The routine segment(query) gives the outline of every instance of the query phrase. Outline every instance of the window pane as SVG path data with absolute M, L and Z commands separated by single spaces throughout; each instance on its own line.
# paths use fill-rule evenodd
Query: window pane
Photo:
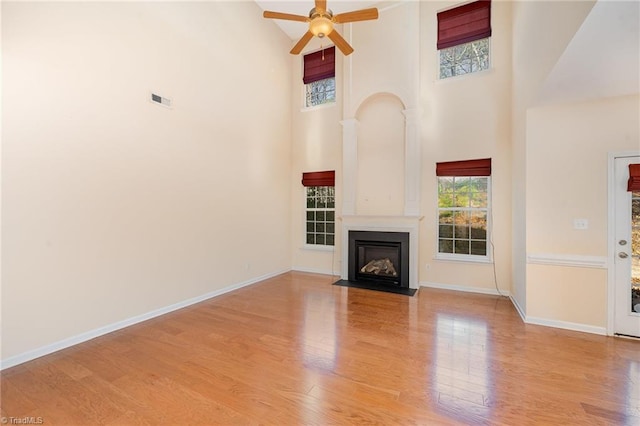
M 323 245 L 325 244 L 325 235 L 323 234 L 315 234 L 316 244 Z
M 487 193 L 471 193 L 470 195 L 469 193 L 470 201 L 470 207 L 477 208 L 485 208 L 488 206 L 487 197 Z
M 439 52 L 440 62 L 440 77 L 441 79 L 463 74 L 485 70 L 489 68 L 489 38 L 479 40 L 440 50 Z
M 329 221 L 334 222 L 335 220 L 335 212 L 333 211 L 326 211 L 326 220 Z
M 469 212 L 465 211 L 456 211 L 458 212 L 454 212 L 454 222 L 456 226 L 467 225 L 469 224 Z
M 305 106 L 308 107 L 319 105 L 331 102 L 335 102 L 335 78 L 332 77 L 327 79 L 317 81 L 305 85 Z
M 453 222 L 453 218 L 454 212 L 445 210 L 446 211 L 440 211 L 439 214 L 439 223 L 442 224 L 452 224 Z
M 454 190 L 456 193 L 461 192 L 465 193 L 469 191 L 470 178 L 468 177 L 456 177 L 454 181 Z
M 307 208 L 315 208 L 315 198 L 311 197 L 308 197 L 307 200 Z
M 448 208 L 453 207 L 453 194 L 449 193 L 445 193 L 447 194 L 440 194 L 439 196 L 438 203 L 438 207 L 443 208 Z
M 316 214 L 316 219 L 318 222 L 322 222 L 325 221 L 325 211 L 317 211 Z
M 468 225 L 464 224 L 466 225 L 460 226 L 456 225 L 454 230 L 456 239 L 468 239 L 469 237 L 469 229 Z
M 458 254 L 468 254 L 470 253 L 469 248 L 469 243 L 471 243 L 467 240 L 456 240 L 455 243 L 455 253 Z
M 307 244 L 313 244 L 315 243 L 314 234 L 312 233 L 307 233 L 307 237 L 306 240 Z
M 453 238 L 453 226 L 449 225 L 444 225 L 440 224 L 439 227 L 439 237 L 444 238 Z
M 306 231 L 309 232 L 313 232 L 315 228 L 314 223 L 312 222 L 307 222 Z
M 326 240 L 325 244 L 328 245 L 334 245 L 334 235 L 326 235 Z
M 452 193 L 453 191 L 453 177 L 439 177 L 438 180 L 438 189 L 439 193 Z
M 459 208 L 469 207 L 469 194 L 462 192 L 457 192 L 454 196 L 454 207 L 461 207 Z
M 442 253 L 453 253 L 453 240 L 447 239 L 440 239 L 439 242 L 439 252 Z
M 324 233 L 325 231 L 325 224 L 323 223 L 316 223 L 315 227 L 315 231 L 318 233 Z
M 313 211 L 307 211 L 306 214 L 307 221 L 311 221 L 315 220 L 315 212 Z
M 481 255 L 483 256 L 487 254 L 487 250 L 486 249 L 487 245 L 486 241 L 471 241 L 471 254 L 474 255 Z
M 486 213 L 482 212 L 475 212 L 470 214 L 471 234 L 471 239 L 486 239 L 487 235 L 487 217 Z
M 329 233 L 335 233 L 335 227 L 334 223 L 327 223 L 326 226 L 326 232 Z

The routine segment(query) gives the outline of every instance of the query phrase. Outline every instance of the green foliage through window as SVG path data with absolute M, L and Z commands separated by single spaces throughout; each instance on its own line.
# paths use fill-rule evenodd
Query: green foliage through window
M 334 246 L 335 242 L 335 188 L 331 186 L 312 186 L 306 188 L 306 243 L 312 245 L 319 245 Z
M 488 195 L 488 177 L 438 177 L 438 208 L 439 212 L 438 225 L 438 253 L 483 256 L 487 256 L 487 238 L 489 202 Z

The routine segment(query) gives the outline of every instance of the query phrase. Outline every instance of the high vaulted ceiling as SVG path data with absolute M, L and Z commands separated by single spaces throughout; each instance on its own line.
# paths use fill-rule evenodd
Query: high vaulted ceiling
M 541 89 L 539 101 L 545 103 L 550 102 L 577 101 L 634 94 L 640 92 L 640 2 L 630 1 L 599 0 L 584 21 L 548 76 Z
M 640 1 L 598 0 L 589 14 L 544 82 L 538 100 L 543 103 L 550 102 L 575 101 L 639 93 L 640 86 Z M 262 9 L 306 16 L 314 6 L 314 0 L 254 0 Z M 380 1 L 360 0 L 341 1 L 337 0 L 327 0 L 327 6 L 336 14 L 380 5 Z M 278 20 L 273 21 L 293 40 L 298 40 L 307 30 L 307 23 Z

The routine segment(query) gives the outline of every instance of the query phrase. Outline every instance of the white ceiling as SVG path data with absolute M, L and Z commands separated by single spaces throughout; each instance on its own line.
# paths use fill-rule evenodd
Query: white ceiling
M 287 13 L 305 16 L 309 16 L 309 12 L 315 5 L 314 0 L 299 0 L 295 1 L 289 0 L 255 0 L 258 5 L 264 10 Z M 373 7 L 379 1 L 361 0 L 352 0 L 348 1 L 334 0 L 327 0 L 327 7 L 335 14 Z M 292 40 L 299 40 L 308 28 L 308 24 L 303 22 L 288 21 L 275 19 L 274 23 L 280 27 Z
M 640 1 L 598 0 L 541 87 L 539 101 L 543 103 L 566 101 L 575 101 L 640 93 Z M 306 16 L 314 6 L 314 0 L 254 0 L 262 9 Z M 375 6 L 380 1 L 360 0 L 341 1 L 337 0 L 328 0 L 328 7 L 336 14 Z M 297 41 L 307 30 L 307 23 L 278 20 L 273 20 L 291 39 Z
M 595 5 L 548 76 L 541 89 L 539 101 L 543 103 L 565 101 L 576 101 L 633 94 L 640 92 L 640 1 L 630 1 L 599 0 Z

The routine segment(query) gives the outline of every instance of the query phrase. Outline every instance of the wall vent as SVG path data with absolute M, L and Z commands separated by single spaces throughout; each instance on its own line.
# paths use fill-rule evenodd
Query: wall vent
M 171 99 L 163 97 L 159 95 L 152 93 L 151 94 L 151 102 L 170 108 L 172 103 Z

